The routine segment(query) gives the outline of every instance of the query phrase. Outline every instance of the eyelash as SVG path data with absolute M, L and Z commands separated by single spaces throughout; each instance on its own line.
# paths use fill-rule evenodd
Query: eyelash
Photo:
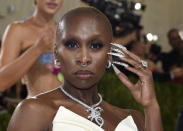
M 80 48 L 80 46 L 78 42 L 74 40 L 69 40 L 64 43 L 64 44 L 67 48 L 71 49 L 75 49 Z M 92 41 L 89 45 L 89 48 L 92 50 L 96 51 L 102 48 L 103 48 L 104 44 L 100 42 L 96 41 Z
M 89 48 L 91 48 L 93 50 L 98 50 L 102 48 L 103 48 L 104 44 L 100 42 L 91 42 L 89 46 Z
M 67 48 L 72 49 L 80 48 L 79 47 L 79 43 L 77 41 L 73 40 L 69 40 L 64 43 L 64 44 Z

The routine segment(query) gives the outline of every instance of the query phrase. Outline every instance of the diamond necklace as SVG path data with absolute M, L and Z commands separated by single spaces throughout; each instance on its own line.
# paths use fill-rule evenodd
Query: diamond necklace
M 103 118 L 101 116 L 101 112 L 104 110 L 100 107 L 98 106 L 101 104 L 102 100 L 102 96 L 98 93 L 99 98 L 100 98 L 99 102 L 91 106 L 90 106 L 86 104 L 74 97 L 70 94 L 64 90 L 63 86 L 60 86 L 61 89 L 63 93 L 71 99 L 85 107 L 87 112 L 90 112 L 90 116 L 89 114 L 88 119 L 91 121 L 95 120 L 95 122 L 101 127 L 103 126 L 104 122 Z

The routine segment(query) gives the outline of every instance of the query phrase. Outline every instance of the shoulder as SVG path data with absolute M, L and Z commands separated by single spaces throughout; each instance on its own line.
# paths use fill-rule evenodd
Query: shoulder
M 45 114 L 50 108 L 51 110 L 51 108 L 50 104 L 46 104 L 48 103 L 43 100 L 39 98 L 30 98 L 25 100 L 24 100 L 18 104 L 18 105 L 15 110 L 13 115 L 16 117 L 17 116 L 29 116 L 29 115 L 33 117 L 39 117 L 40 115 Z
M 16 29 L 22 29 L 24 27 L 25 23 L 26 22 L 16 21 L 12 23 L 7 26 L 6 31 L 12 31 Z
M 3 35 L 3 39 L 1 40 L 6 41 L 8 40 L 9 41 L 17 39 L 15 40 L 17 40 L 22 38 L 24 29 L 22 22 L 14 22 L 12 23 L 7 26 Z
M 22 101 L 17 107 L 17 109 L 22 110 L 29 112 L 38 112 L 38 111 L 47 106 L 48 107 L 49 107 L 44 100 L 40 98 L 34 97 L 35 98 L 30 98 Z M 39 110 L 37 110 L 38 108 Z
M 30 22 L 29 21 L 31 20 L 26 20 L 28 21 L 15 21 L 7 26 L 4 33 L 4 36 L 8 35 L 6 34 L 14 33 L 14 35 L 17 35 L 21 33 L 21 35 L 23 35 L 22 31 L 26 30 L 28 26 L 29 24 L 30 26 Z
M 25 109 L 24 108 L 28 110 L 35 111 L 33 110 L 37 111 L 37 108 L 45 110 L 44 109 L 46 108 L 47 109 L 56 107 L 55 101 L 59 100 L 60 101 L 64 101 L 62 100 L 63 98 L 63 97 L 60 92 L 60 89 L 58 88 L 51 90 L 44 93 L 42 93 L 36 96 L 32 97 L 28 99 L 23 100 L 17 107 L 17 108 L 21 108 Z
M 51 115 L 53 111 L 52 107 L 43 100 L 39 98 L 29 98 L 31 99 L 27 99 L 18 104 L 18 105 L 15 110 L 13 114 L 8 127 L 8 131 L 22 131 L 26 129 L 28 130 L 26 131 L 37 130 L 41 130 L 45 128 L 45 126 L 47 126 L 49 125 L 52 118 L 51 119 Z M 44 116 L 44 119 L 41 118 Z

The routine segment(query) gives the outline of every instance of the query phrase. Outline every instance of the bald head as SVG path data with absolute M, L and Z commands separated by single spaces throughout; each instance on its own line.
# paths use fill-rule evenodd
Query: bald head
M 94 25 L 90 27 L 92 28 L 88 28 L 88 30 L 93 30 L 91 29 L 97 26 L 99 27 L 103 27 L 99 29 L 104 33 L 108 34 L 108 35 L 112 41 L 112 27 L 107 17 L 102 13 L 98 10 L 94 8 L 90 7 L 81 7 L 72 10 L 68 12 L 63 16 L 59 22 L 57 29 L 57 42 L 60 38 L 59 37 L 63 31 L 67 28 L 72 27 L 70 25 L 74 26 L 81 25 L 85 22 L 85 24 L 87 20 L 87 24 L 92 25 Z M 71 30 L 69 31 L 73 31 L 75 30 Z

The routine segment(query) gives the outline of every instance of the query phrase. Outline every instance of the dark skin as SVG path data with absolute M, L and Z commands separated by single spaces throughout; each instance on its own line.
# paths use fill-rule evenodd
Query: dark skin
M 103 15 L 97 13 L 93 9 L 89 8 L 81 8 L 71 12 L 64 16 L 60 23 L 61 23 L 59 28 L 61 33 L 57 33 L 57 43 L 55 47 L 55 56 L 61 63 L 62 68 L 64 76 L 64 81 L 63 88 L 69 93 L 73 96 L 87 104 L 92 105 L 99 101 L 98 93 L 97 88 L 97 84 L 100 79 L 104 73 L 106 64 L 108 59 L 107 52 L 109 52 L 110 46 L 109 44 L 112 40 L 112 35 L 110 26 L 107 24 L 106 19 Z M 63 106 L 68 109 L 72 111 L 85 118 L 89 115 L 85 110 L 83 106 L 77 103 L 69 98 L 59 88 L 53 90 L 49 92 L 38 96 L 34 98 L 28 99 L 19 104 L 15 111 L 9 124 L 8 131 L 22 131 L 26 129 L 26 131 L 52 131 L 52 122 L 57 111 L 60 106 Z M 125 119 L 128 115 L 132 115 L 133 118 L 139 130 L 140 131 L 144 131 L 145 129 L 144 117 L 138 112 L 133 110 L 122 109 L 113 106 L 104 101 L 99 105 L 103 108 L 102 117 L 104 120 L 104 124 L 103 128 L 110 131 L 115 129 L 121 120 Z M 150 111 L 153 116 L 152 108 L 146 103 L 141 103 L 141 100 L 137 99 L 139 103 L 146 105 L 147 115 L 148 120 L 149 115 L 148 111 Z M 149 123 L 146 124 L 150 127 L 147 131 L 152 131 L 158 128 L 156 124 Z M 80 64 L 85 64 L 89 64 L 84 69 Z M 157 100 L 154 98 L 154 94 L 149 92 L 151 95 L 153 100 Z M 121 77 L 122 74 L 118 74 L 119 78 L 124 81 Z M 157 101 L 153 101 L 154 102 L 149 104 L 154 105 Z M 137 97 L 134 91 L 133 96 Z M 146 85 L 149 84 L 145 80 Z M 130 83 L 124 83 L 127 85 Z M 132 88 L 132 84 L 131 86 L 128 88 Z M 34 122 L 30 122 L 30 120 Z

